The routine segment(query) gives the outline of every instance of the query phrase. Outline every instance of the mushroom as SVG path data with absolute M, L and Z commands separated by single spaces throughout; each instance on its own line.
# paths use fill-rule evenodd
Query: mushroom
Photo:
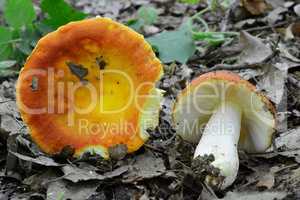
M 150 45 L 144 40 L 143 36 L 123 25 L 107 18 L 96 17 L 94 18 L 70 23 L 47 35 L 41 39 L 27 60 L 19 76 L 16 88 L 17 102 L 22 118 L 28 126 L 32 138 L 44 152 L 51 154 L 57 154 L 66 146 L 70 146 L 75 149 L 75 156 L 80 156 L 85 152 L 89 152 L 99 154 L 105 158 L 109 158 L 109 149 L 119 145 L 125 145 L 128 153 L 134 152 L 141 147 L 148 138 L 147 129 L 155 128 L 158 123 L 158 117 L 162 95 L 162 91 L 156 88 L 155 84 L 163 74 L 161 63 L 156 57 Z
M 254 153 L 263 152 L 270 146 L 276 123 L 274 107 L 265 96 L 257 91 L 255 86 L 240 77 L 236 74 L 226 71 L 217 71 L 204 74 L 195 79 L 180 93 L 174 106 L 173 115 L 173 120 L 177 133 L 184 139 L 192 143 L 198 143 L 194 155 L 194 159 L 200 158 L 209 155 L 213 155 L 214 160 L 211 164 L 213 167 L 218 168 L 220 173 L 218 177 L 211 175 L 206 176 L 205 181 L 210 185 L 217 189 L 221 190 L 231 185 L 234 181 L 237 175 L 239 166 L 238 148 L 249 153 Z

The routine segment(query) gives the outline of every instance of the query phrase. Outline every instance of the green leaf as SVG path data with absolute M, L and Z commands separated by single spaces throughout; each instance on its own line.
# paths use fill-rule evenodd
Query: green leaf
M 29 27 L 19 32 L 20 36 L 22 40 L 19 42 L 15 44 L 15 47 L 21 52 L 25 55 L 29 55 L 34 47 L 41 36 L 38 32 L 34 27 Z
M 144 24 L 142 20 L 138 19 L 132 19 L 126 22 L 127 27 L 128 26 L 136 31 L 137 31 L 139 32 L 143 26 Z
M 161 33 L 151 37 L 147 39 L 149 43 L 153 46 L 158 50 L 160 59 L 165 63 L 170 62 L 177 61 L 182 63 L 186 63 L 189 58 L 195 53 L 196 48 L 192 37 L 191 30 L 191 20 L 189 20 L 181 26 L 178 31 L 165 31 Z
M 0 61 L 0 70 L 6 69 L 11 67 L 15 65 L 17 62 L 14 60 L 8 60 L 4 61 Z
M 6 21 L 10 26 L 15 28 L 18 29 L 22 27 L 31 24 L 36 18 L 36 14 L 31 0 L 7 0 L 5 5 L 4 12 L 4 17 Z
M 14 60 L 6 60 L 4 61 L 0 61 L 0 78 L 1 78 L 9 76 L 14 76 L 18 74 L 18 73 L 19 72 L 14 69 L 10 69 L 8 68 L 15 66 L 17 62 Z
M 139 32 L 143 26 L 144 27 L 146 25 L 150 25 L 156 22 L 158 18 L 158 13 L 156 9 L 152 7 L 149 7 L 143 6 L 139 8 L 137 16 L 137 19 L 132 19 L 127 21 L 126 25 L 135 30 Z
M 41 7 L 43 12 L 48 14 L 48 16 L 44 21 L 45 24 L 53 28 L 57 28 L 62 25 L 67 24 L 68 22 L 81 20 L 84 19 L 87 15 L 81 12 L 76 10 L 73 8 L 63 0 L 42 0 L 41 5 Z
M 38 22 L 34 24 L 36 29 L 40 34 L 45 35 L 55 30 L 52 29 L 54 28 L 52 28 L 45 24 L 41 22 Z
M 19 73 L 19 71 L 15 70 L 7 69 L 3 69 L 5 70 L 0 70 L 0 78 L 5 78 L 18 75 Z
M 23 41 L 19 43 L 18 42 L 17 46 L 16 46 L 19 51 L 26 55 L 29 55 L 31 53 L 32 49 L 30 45 L 27 41 Z
M 150 25 L 156 22 L 158 17 L 158 13 L 156 9 L 152 7 L 141 6 L 143 7 L 139 8 L 138 13 L 138 18 L 141 19 L 144 23 L 144 25 Z
M 8 58 L 12 52 L 12 47 L 10 43 L 9 45 L 9 42 L 12 38 L 12 34 L 10 30 L 4 27 L 1 27 L 0 25 L 0 60 L 4 60 Z

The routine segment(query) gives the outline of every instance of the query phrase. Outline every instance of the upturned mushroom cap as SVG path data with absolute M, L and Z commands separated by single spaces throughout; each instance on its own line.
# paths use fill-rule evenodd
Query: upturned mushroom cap
M 264 95 L 257 91 L 255 86 L 243 79 L 238 75 L 228 71 L 218 71 L 204 74 L 193 80 L 188 87 L 184 89 L 178 97 L 174 106 L 173 119 L 177 133 L 184 139 L 193 143 L 198 143 L 201 137 L 203 129 L 213 113 L 217 106 L 226 101 L 232 102 L 239 106 L 242 111 L 241 130 L 239 142 L 239 147 L 249 153 L 262 152 L 266 150 L 271 145 L 272 137 L 276 126 L 275 109 L 268 99 Z
M 148 138 L 146 129 L 155 127 L 158 123 L 158 116 L 162 92 L 154 87 L 154 83 L 159 80 L 163 72 L 161 64 L 153 52 L 150 45 L 144 40 L 143 36 L 135 32 L 129 28 L 110 19 L 97 17 L 96 18 L 70 23 L 47 35 L 41 39 L 27 60 L 24 67 L 21 71 L 17 84 L 17 103 L 23 119 L 29 127 L 32 138 L 46 153 L 53 154 L 60 152 L 66 146 L 72 146 L 75 150 L 75 156 L 79 156 L 86 151 L 99 154 L 108 158 L 108 148 L 120 144 L 126 144 L 129 153 L 135 151 L 141 147 Z

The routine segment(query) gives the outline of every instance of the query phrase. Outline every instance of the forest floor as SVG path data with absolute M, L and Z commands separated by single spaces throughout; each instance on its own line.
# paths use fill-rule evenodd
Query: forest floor
M 300 199 L 300 30 L 300 1 L 269 0 L 255 1 L 243 0 L 244 4 L 232 3 L 229 8 L 203 12 L 202 17 L 211 32 L 231 32 L 240 33 L 240 37 L 233 34 L 222 39 L 221 43 L 215 44 L 208 40 L 197 40 L 191 45 L 188 37 L 178 34 L 178 28 L 189 18 L 207 7 L 206 3 L 189 4 L 171 0 L 101 0 L 97 1 L 83 0 L 73 1 L 71 5 L 91 16 L 106 16 L 134 27 L 150 41 L 161 42 L 161 48 L 170 53 L 158 53 L 164 64 L 164 75 L 157 86 L 166 91 L 162 105 L 159 127 L 149 132 L 151 138 L 140 150 L 120 160 L 104 160 L 98 156 L 86 155 L 80 159 L 72 159 L 62 153 L 53 157 L 43 154 L 32 141 L 16 107 L 15 90 L 17 75 L 1 76 L 0 99 L 0 200 L 9 199 L 39 199 L 60 200 L 65 199 L 80 200 L 87 199 L 91 200 L 164 199 L 226 199 L 230 200 L 239 199 L 267 200 L 276 199 Z M 252 83 L 271 100 L 277 110 L 278 122 L 273 144 L 266 153 L 256 154 L 248 154 L 239 150 L 240 167 L 237 178 L 233 185 L 223 191 L 215 192 L 195 175 L 192 168 L 192 157 L 195 145 L 188 143 L 177 137 L 172 127 L 171 110 L 177 95 L 195 77 L 213 70 L 227 70 L 235 72 Z M 142 6 L 154 8 L 157 18 L 150 23 L 137 24 L 137 19 L 142 18 L 138 13 Z M 168 42 L 157 37 L 161 31 L 168 31 Z M 169 47 L 167 42 L 177 43 L 179 49 Z

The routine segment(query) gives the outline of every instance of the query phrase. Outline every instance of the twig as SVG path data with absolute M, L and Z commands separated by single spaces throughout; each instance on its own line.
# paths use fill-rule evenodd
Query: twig
M 0 101 L 0 103 L 6 103 L 11 101 L 15 101 L 11 99 L 8 100 Z
M 284 166 L 274 171 L 273 173 L 277 173 L 283 171 L 283 170 L 295 167 L 298 167 L 299 165 L 297 162 L 296 164 L 292 164 L 290 165 Z
M 153 146 L 148 144 L 144 144 L 145 147 L 158 152 L 160 153 L 167 154 L 165 152 Z
M 260 65 L 256 63 L 254 64 L 243 64 L 239 65 L 235 64 L 236 65 L 222 64 L 218 64 L 211 68 L 203 70 L 206 72 L 209 72 L 217 70 L 238 70 L 243 69 L 256 68 L 260 66 Z
M 222 32 L 226 32 L 227 28 L 229 22 L 231 9 L 227 9 L 229 10 L 226 10 L 226 13 L 224 18 L 221 23 L 221 30 Z
M 299 88 L 300 88 L 300 81 L 293 77 L 294 76 L 289 75 L 288 77 L 288 81 L 294 85 L 295 86 Z
M 258 157 L 262 157 L 269 156 L 274 157 L 282 154 L 283 153 L 298 151 L 300 151 L 300 148 L 296 148 L 294 149 L 290 149 L 283 151 L 276 151 L 278 152 L 273 151 L 260 153 L 248 153 L 249 156 Z
M 203 189 L 204 187 L 207 191 L 207 192 L 211 193 L 209 194 L 211 195 L 215 198 L 218 199 L 217 195 L 216 195 L 211 187 L 204 182 L 202 183 Z
M 285 22 L 282 22 L 275 24 L 272 26 L 268 25 L 259 27 L 255 27 L 246 29 L 243 30 L 249 32 L 255 31 L 259 31 L 262 30 L 275 28 L 278 27 L 285 25 L 289 23 L 288 21 L 283 21 Z
M 66 174 L 62 176 L 48 180 L 47 180 L 42 184 L 47 184 L 61 180 L 70 175 L 70 173 L 68 174 Z

